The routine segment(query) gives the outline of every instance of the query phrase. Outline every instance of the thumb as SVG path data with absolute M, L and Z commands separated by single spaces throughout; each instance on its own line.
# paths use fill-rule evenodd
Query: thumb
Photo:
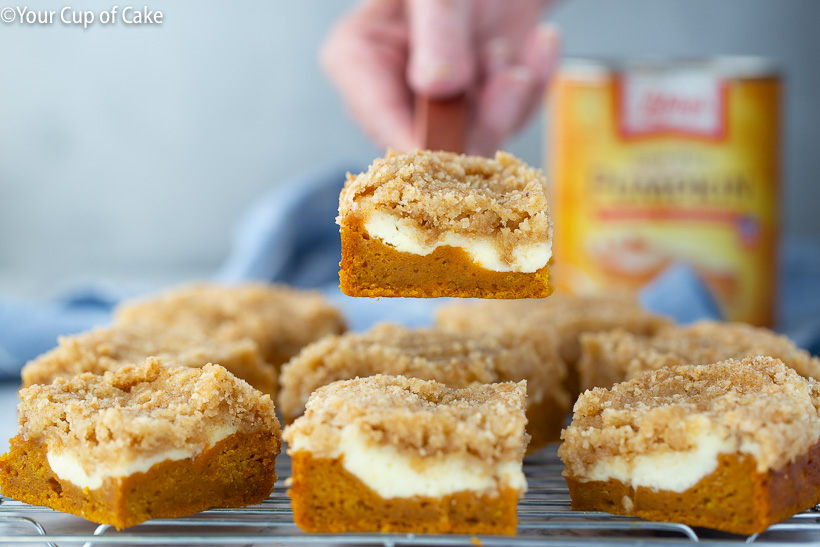
M 471 0 L 409 0 L 407 4 L 410 31 L 409 42 L 409 62 L 407 72 L 407 77 L 410 87 L 415 93 L 436 98 L 445 98 L 464 93 L 473 82 L 476 74 L 476 65 L 471 28 Z

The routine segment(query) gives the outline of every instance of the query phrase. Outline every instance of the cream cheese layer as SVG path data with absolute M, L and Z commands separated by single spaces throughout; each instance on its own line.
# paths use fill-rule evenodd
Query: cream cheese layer
M 135 473 L 144 473 L 156 464 L 166 461 L 174 461 L 197 457 L 203 450 L 192 448 L 179 449 L 173 448 L 146 457 L 134 458 L 125 457 L 113 461 L 95 465 L 93 469 L 89 470 L 81 463 L 82 461 L 74 451 L 69 450 L 55 451 L 50 449 L 47 453 L 47 459 L 52 471 L 56 474 L 59 479 L 70 482 L 78 487 L 94 490 L 100 488 L 106 479 L 127 477 Z M 208 445 L 205 450 L 209 449 L 222 440 L 237 432 L 236 427 L 225 427 L 215 430 L 209 437 Z
M 636 488 L 643 487 L 680 493 L 692 488 L 701 480 L 715 471 L 718 465 L 718 455 L 725 453 L 735 453 L 738 449 L 737 442 L 732 438 L 727 439 L 715 433 L 707 433 L 700 437 L 696 446 L 686 451 L 667 451 L 629 456 L 620 455 L 600 460 L 583 479 L 587 481 L 606 481 L 613 479 Z
M 489 466 L 471 456 L 453 455 L 444 455 L 429 457 L 412 456 L 398 450 L 393 446 L 374 443 L 355 428 L 347 427 L 342 431 L 337 450 L 332 454 L 322 454 L 321 457 L 340 458 L 345 469 L 385 499 L 419 496 L 428 497 L 440 497 L 462 491 L 495 492 L 505 488 L 514 488 L 523 495 L 527 487 L 522 468 L 522 462 L 504 462 L 494 466 Z M 291 453 L 303 450 L 313 452 L 307 440 L 291 443 Z
M 532 273 L 546 266 L 552 255 L 551 240 L 534 242 L 530 244 L 517 246 L 513 249 L 509 260 L 505 259 L 495 237 L 491 236 L 468 236 L 452 232 L 442 232 L 435 241 L 428 241 L 428 234 L 412 220 L 381 211 L 371 211 L 364 223 L 364 227 L 368 234 L 401 252 L 425 256 L 431 254 L 437 247 L 446 246 L 460 248 L 466 252 L 473 262 L 485 269 L 500 272 L 513 272 Z

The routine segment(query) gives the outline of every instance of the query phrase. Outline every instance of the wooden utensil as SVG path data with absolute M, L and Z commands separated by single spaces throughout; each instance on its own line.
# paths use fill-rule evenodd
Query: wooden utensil
M 459 153 L 463 153 L 465 148 L 465 137 L 467 121 L 467 103 L 464 94 L 453 98 L 441 100 L 422 96 L 416 96 L 414 117 L 416 134 L 419 135 L 422 148 L 433 150 L 441 150 Z

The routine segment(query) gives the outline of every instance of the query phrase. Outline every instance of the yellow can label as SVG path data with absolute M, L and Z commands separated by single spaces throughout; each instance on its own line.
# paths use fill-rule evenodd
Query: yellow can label
M 611 288 L 636 290 L 674 264 L 685 261 L 712 290 L 727 319 L 771 326 L 774 319 L 776 288 L 778 214 L 780 85 L 776 77 L 732 79 L 701 71 L 663 71 L 650 73 L 604 72 L 583 77 L 565 73 L 558 76 L 551 89 L 549 153 L 554 224 L 554 280 L 557 288 L 579 293 L 592 293 Z

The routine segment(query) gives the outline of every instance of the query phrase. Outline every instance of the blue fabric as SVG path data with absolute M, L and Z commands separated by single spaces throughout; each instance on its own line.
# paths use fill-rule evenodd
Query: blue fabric
M 299 287 L 319 288 L 344 311 L 352 329 L 361 330 L 378 321 L 389 321 L 410 326 L 429 324 L 434 308 L 442 304 L 443 299 L 359 299 L 346 297 L 338 290 L 339 234 L 335 221 L 339 195 L 347 171 L 359 173 L 365 166 L 353 164 L 317 167 L 281 184 L 258 200 L 237 225 L 230 254 L 214 276 L 214 280 L 229 283 L 256 280 L 283 282 Z M 109 323 L 112 307 L 122 299 L 135 295 L 96 285 L 72 291 L 53 303 L 39 305 L 0 298 L 0 378 L 16 378 L 24 362 L 54 346 L 58 335 L 75 333 Z M 820 353 L 820 244 L 809 242 L 786 242 L 781 275 L 781 330 L 815 353 Z M 640 302 L 648 309 L 674 318 L 681 323 L 719 316 L 714 300 L 692 269 L 684 264 L 675 264 L 646 286 L 639 295 Z

